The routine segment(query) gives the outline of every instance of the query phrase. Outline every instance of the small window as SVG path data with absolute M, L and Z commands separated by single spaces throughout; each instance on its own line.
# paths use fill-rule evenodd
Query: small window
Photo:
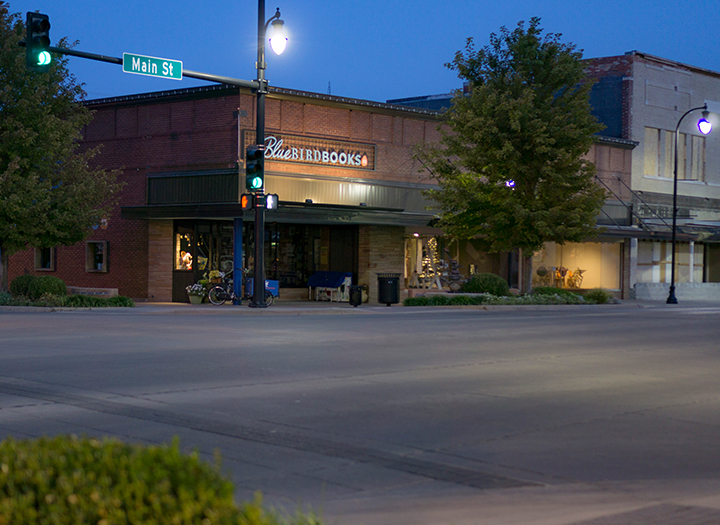
M 35 271 L 55 271 L 55 248 L 35 248 Z
M 102 272 L 104 273 L 108 271 L 108 245 L 107 241 L 86 241 L 86 271 L 91 272 Z

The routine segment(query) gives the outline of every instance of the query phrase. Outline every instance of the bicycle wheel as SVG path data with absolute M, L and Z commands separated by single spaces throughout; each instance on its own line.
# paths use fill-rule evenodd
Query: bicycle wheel
M 223 305 L 227 297 L 227 294 L 223 287 L 218 285 L 210 289 L 208 293 L 208 298 L 210 302 L 214 305 Z
M 266 306 L 270 306 L 273 304 L 274 298 L 274 297 L 270 291 L 266 290 L 265 289 L 264 303 Z

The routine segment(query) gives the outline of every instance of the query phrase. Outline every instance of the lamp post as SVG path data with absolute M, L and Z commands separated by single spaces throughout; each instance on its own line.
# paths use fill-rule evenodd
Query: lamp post
M 265 96 L 268 91 L 268 83 L 265 77 L 265 41 L 268 27 L 272 23 L 274 30 L 271 46 L 277 54 L 281 54 L 284 50 L 287 39 L 281 34 L 283 22 L 280 18 L 279 7 L 273 16 L 265 22 L 265 0 L 258 0 L 258 43 L 256 68 L 257 72 L 256 137 L 256 143 L 264 153 L 265 131 Z M 253 299 L 248 306 L 258 308 L 263 308 L 267 306 L 264 301 L 265 286 L 264 263 L 264 206 L 260 205 L 265 199 L 256 199 L 254 233 L 255 231 Z M 264 192 L 264 175 L 263 178 L 263 186 L 258 189 L 257 193 L 262 196 Z
M 668 299 L 665 304 L 679 304 L 675 295 L 675 274 L 676 252 L 677 205 L 678 164 L 679 129 L 682 121 L 688 114 L 695 111 L 702 110 L 704 115 L 698 122 L 698 127 L 701 133 L 705 135 L 711 133 L 712 127 L 708 119 L 709 114 L 707 104 L 703 106 L 692 108 L 685 112 L 679 119 L 675 129 L 674 146 L 674 167 L 673 190 L 672 229 L 671 282 Z

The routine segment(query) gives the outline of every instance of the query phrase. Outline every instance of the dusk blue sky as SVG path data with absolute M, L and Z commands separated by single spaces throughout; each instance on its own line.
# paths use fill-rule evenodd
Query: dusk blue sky
M 477 48 L 488 44 L 490 34 L 505 26 L 512 30 L 519 21 L 538 16 L 545 32 L 562 33 L 562 41 L 575 44 L 587 58 L 618 55 L 635 50 L 720 72 L 720 2 L 716 0 L 667 1 L 663 0 L 505 0 L 501 2 L 483 2 L 476 0 L 439 1 L 359 0 L 267 0 L 266 13 L 268 19 L 279 6 L 290 38 L 284 55 L 276 56 L 268 49 L 266 77 L 273 86 L 375 101 L 449 92 L 462 86 L 456 74 L 444 67 L 465 44 L 467 37 L 474 37 Z M 78 50 L 122 58 L 123 52 L 182 60 L 186 69 L 248 80 L 256 79 L 257 0 L 9 0 L 10 12 L 40 11 L 50 16 L 53 46 L 62 36 L 79 41 Z M 207 85 L 204 81 L 156 79 L 123 73 L 120 66 L 71 57 L 70 69 L 84 86 L 89 99 Z

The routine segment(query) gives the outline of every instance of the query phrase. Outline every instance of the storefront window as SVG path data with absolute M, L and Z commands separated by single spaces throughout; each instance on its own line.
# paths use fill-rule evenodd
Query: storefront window
M 576 288 L 580 289 L 603 288 L 611 290 L 620 290 L 621 252 L 621 243 L 567 243 L 563 245 L 548 242 L 543 249 L 535 253 L 533 257 L 533 287 L 552 286 L 562 288 Z
M 194 236 L 192 230 L 185 228 L 178 228 L 178 230 L 175 234 L 175 270 L 193 270 L 193 240 Z
M 671 282 L 672 242 L 639 241 L 637 259 L 637 282 L 644 283 L 667 283 Z M 705 260 L 705 250 L 702 244 L 695 243 L 677 242 L 676 247 L 676 272 L 675 279 L 677 283 L 703 282 L 703 272 Z

